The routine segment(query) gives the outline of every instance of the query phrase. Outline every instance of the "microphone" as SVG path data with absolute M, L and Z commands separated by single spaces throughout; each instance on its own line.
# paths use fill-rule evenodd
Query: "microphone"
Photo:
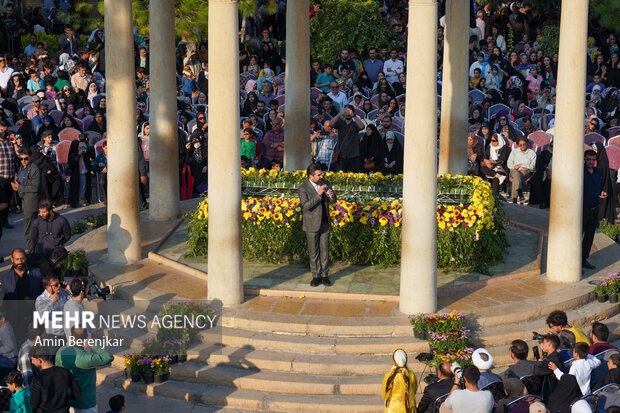
M 335 201 L 335 197 L 333 189 L 329 183 L 329 182 L 326 181 L 322 179 L 319 183 L 320 186 L 325 185 L 327 185 L 327 189 L 325 193 L 330 199 L 331 201 Z

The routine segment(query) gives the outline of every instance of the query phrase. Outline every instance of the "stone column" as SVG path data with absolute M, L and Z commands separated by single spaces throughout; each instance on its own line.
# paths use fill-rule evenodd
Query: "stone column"
M 209 139 L 208 173 L 209 189 L 208 222 L 208 299 L 220 300 L 223 305 L 240 304 L 244 299 L 243 288 L 241 242 L 241 214 L 240 133 L 238 34 L 238 5 L 236 0 L 210 0 L 209 5 L 209 18 L 208 33 L 210 70 L 209 75 L 209 130 L 218 132 Z
M 131 2 L 125 1 L 105 0 L 106 64 L 107 129 L 108 143 L 108 204 L 107 209 L 108 225 L 108 255 L 111 262 L 123 264 L 135 262 L 141 259 L 141 250 L 138 199 L 138 156 L 136 123 L 135 72 L 133 37 L 133 28 Z
M 307 2 L 301 1 L 289 1 L 287 5 L 286 34 L 286 58 L 285 81 L 286 88 L 285 101 L 285 135 L 284 168 L 290 171 L 305 170 L 310 162 L 310 133 L 309 129 L 310 115 L 310 74 L 309 15 Z
M 431 312 L 436 311 L 436 242 L 437 232 L 436 209 L 437 161 L 436 132 L 436 62 L 437 2 L 433 0 L 409 0 L 409 30 L 407 57 L 415 56 L 417 69 L 407 71 L 407 96 L 404 149 L 403 210 L 402 249 L 400 285 L 400 311 L 404 313 Z
M 584 92 L 586 84 L 586 52 L 588 13 L 588 0 L 563 0 L 560 33 L 557 97 L 553 160 L 553 170 L 548 238 L 547 267 L 547 277 L 553 281 L 570 283 L 579 281 L 582 275 L 581 260 L 583 172 L 584 145 L 583 118 L 583 110 L 585 103 Z
M 439 174 L 467 174 L 467 144 L 468 122 L 467 112 L 468 102 L 469 60 L 468 51 L 469 15 L 470 10 L 468 0 L 449 0 L 446 5 L 446 24 L 444 36 L 444 49 L 441 108 Z
M 170 62 L 170 56 L 174 56 L 175 46 L 174 15 L 174 0 L 151 0 L 149 4 L 150 26 L 157 29 L 150 32 L 150 79 L 151 83 L 150 106 L 150 124 L 151 128 L 150 151 L 150 203 L 149 214 L 152 219 L 159 221 L 173 220 L 179 216 L 179 183 L 177 130 L 176 93 L 176 86 L 175 67 Z

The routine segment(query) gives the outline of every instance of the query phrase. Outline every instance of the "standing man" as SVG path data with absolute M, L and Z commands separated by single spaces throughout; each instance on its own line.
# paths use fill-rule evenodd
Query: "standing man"
M 589 263 L 588 260 L 593 241 L 595 231 L 598 226 L 598 212 L 600 199 L 605 199 L 609 195 L 603 189 L 603 182 L 600 170 L 594 166 L 596 161 L 596 152 L 592 150 L 587 150 L 584 154 L 584 161 L 585 167 L 584 174 L 583 197 L 582 254 L 582 267 L 588 269 L 595 269 L 595 266 Z
M 358 134 L 360 130 L 364 129 L 364 125 L 358 117 L 354 113 L 354 108 L 350 105 L 346 105 L 334 118 L 330 120 L 330 126 L 336 129 L 338 133 L 338 139 L 332 162 L 338 162 L 339 170 L 350 172 L 358 172 L 361 166 L 360 157 L 360 140 Z
M 27 246 L 27 251 L 30 253 L 34 252 L 36 245 L 33 240 L 32 235 L 32 224 L 38 211 L 40 184 L 40 172 L 37 166 L 31 163 L 31 153 L 29 148 L 21 148 L 19 151 L 19 157 L 21 164 L 17 178 L 11 184 L 13 190 L 17 192 L 22 201 L 22 206 L 25 234 Z
M 2 236 L 2 227 L 13 228 L 8 224 L 9 206 L 10 200 L 12 195 L 10 182 L 14 178 L 16 170 L 15 155 L 14 145 L 10 142 L 8 134 L 8 122 L 4 120 L 0 120 L 0 237 Z M 1 64 L 3 58 L 0 58 Z
M 71 293 L 67 290 L 67 285 L 61 284 L 56 276 L 48 276 L 43 279 L 43 285 L 45 289 L 35 300 L 35 310 L 42 315 L 47 311 L 49 318 L 53 312 L 60 312 L 64 314 L 64 304 L 72 297 Z M 46 334 L 52 338 L 56 338 L 65 339 L 65 333 L 63 328 L 50 327 L 46 329 Z
M 323 180 L 324 175 L 320 164 L 312 162 L 307 169 L 308 180 L 299 187 L 298 191 L 302 209 L 302 225 L 307 237 L 311 271 L 313 278 L 310 285 L 315 287 L 321 284 L 331 287 L 331 282 L 328 277 L 329 271 L 329 239 L 331 226 L 330 219 L 329 203 L 335 203 L 337 199 L 329 183 Z
M 404 72 L 404 63 L 398 59 L 398 52 L 395 48 L 390 51 L 390 59 L 384 62 L 383 71 L 385 74 L 387 81 L 391 84 L 399 81 L 398 76 Z
M 383 70 L 383 61 L 377 58 L 377 49 L 373 47 L 369 49 L 368 54 L 369 58 L 363 61 L 363 68 L 367 73 L 370 80 L 374 85 L 378 80 L 378 73 Z
M 53 211 L 53 206 L 50 200 L 44 199 L 39 204 L 39 216 L 34 221 L 32 225 L 32 239 L 38 253 L 42 253 L 48 256 L 56 249 L 63 248 L 65 243 L 71 238 L 71 228 L 66 218 Z

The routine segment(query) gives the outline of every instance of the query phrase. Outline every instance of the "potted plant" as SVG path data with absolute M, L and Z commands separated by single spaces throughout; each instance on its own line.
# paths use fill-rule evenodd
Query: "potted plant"
M 608 297 L 608 293 L 609 289 L 608 282 L 606 279 L 602 279 L 598 281 L 596 287 L 595 285 L 594 291 L 597 297 L 597 301 L 602 303 L 603 302 L 607 301 Z
M 140 374 L 144 383 L 146 384 L 150 384 L 154 382 L 154 370 L 155 366 L 154 363 L 154 359 L 149 355 L 143 355 L 141 359 L 138 360 Z
M 153 367 L 154 381 L 156 383 L 161 383 L 167 381 L 169 377 L 170 373 L 170 356 L 162 356 L 164 357 L 154 359 L 152 364 L 155 366 Z
M 610 273 L 608 276 L 608 295 L 610 303 L 618 303 L 618 294 L 620 291 L 620 279 L 618 273 Z
M 140 372 L 141 368 L 139 361 L 142 357 L 141 355 L 131 354 L 127 354 L 129 355 L 125 355 L 125 378 L 131 378 L 131 382 L 138 382 L 141 380 L 141 376 Z
M 427 338 L 428 325 L 431 314 L 427 313 L 419 313 L 409 317 L 409 320 L 413 328 L 413 333 L 415 338 L 422 340 L 426 340 Z

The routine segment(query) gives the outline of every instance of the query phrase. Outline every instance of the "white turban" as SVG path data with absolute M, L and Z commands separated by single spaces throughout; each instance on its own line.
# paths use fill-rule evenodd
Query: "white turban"
M 393 357 L 393 362 L 395 366 L 401 368 L 406 366 L 407 362 L 407 355 L 405 351 L 401 349 L 398 349 L 394 352 Z
M 483 348 L 478 348 L 480 349 L 476 349 L 472 355 L 472 360 L 474 364 L 478 369 L 483 370 L 489 370 L 493 365 L 493 357 L 488 351 Z M 485 362 L 481 356 L 484 352 L 488 358 Z

